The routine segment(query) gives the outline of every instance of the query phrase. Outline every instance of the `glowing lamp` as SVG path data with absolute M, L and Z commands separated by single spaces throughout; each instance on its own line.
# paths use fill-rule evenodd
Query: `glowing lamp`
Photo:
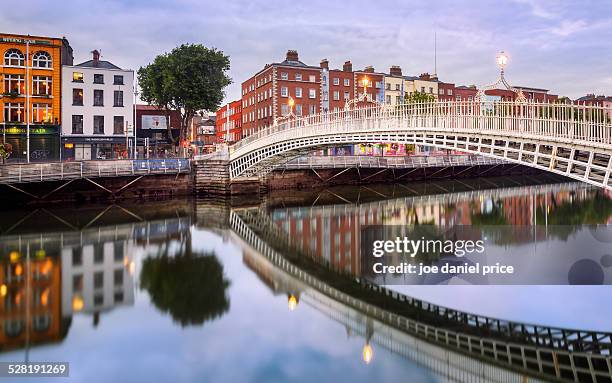
M 501 70 L 503 70 L 505 67 L 508 61 L 508 57 L 504 51 L 501 51 L 496 57 L 496 59 L 497 63 Z
M 294 311 L 296 308 L 298 304 L 298 302 L 297 297 L 292 294 L 290 294 L 288 298 L 288 307 L 290 311 Z
M 77 312 L 82 310 L 84 306 L 84 302 L 81 296 L 74 296 L 72 302 L 72 307 L 73 311 Z
M 0 287 L 0 296 L 4 297 L 5 296 L 7 295 L 8 289 L 6 284 L 2 284 Z

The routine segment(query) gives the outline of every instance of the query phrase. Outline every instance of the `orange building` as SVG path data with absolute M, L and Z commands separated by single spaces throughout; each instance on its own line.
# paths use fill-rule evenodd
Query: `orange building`
M 14 249 L 8 256 L 0 253 L 0 351 L 25 347 L 27 343 L 31 345 L 60 341 L 65 336 L 64 325 L 61 315 L 61 267 L 58 258 L 46 255 L 43 250 L 38 250 L 31 260 L 26 260 L 24 255 Z
M 12 152 L 9 160 L 26 160 L 28 151 L 27 138 L 27 130 L 29 125 L 29 156 L 31 161 L 45 161 L 59 159 L 61 115 L 61 81 L 62 65 L 73 65 L 73 51 L 66 38 L 55 38 L 6 34 L 0 33 L 0 55 L 2 62 L 0 69 L 2 84 L 0 88 L 0 106 L 2 110 L 0 117 L 1 137 L 2 141 L 11 144 Z

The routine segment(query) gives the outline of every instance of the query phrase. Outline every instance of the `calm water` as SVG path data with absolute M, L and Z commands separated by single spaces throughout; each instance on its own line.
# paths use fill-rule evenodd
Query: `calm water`
M 268 238 L 261 226 L 276 234 L 290 233 L 286 255 L 298 248 L 325 262 L 332 272 L 358 277 L 361 273 L 357 238 L 360 226 L 372 223 L 402 225 L 426 223 L 442 226 L 477 224 L 533 225 L 552 224 L 612 224 L 612 198 L 601 191 L 576 184 L 521 186 L 517 180 L 492 180 L 487 182 L 423 184 L 403 186 L 375 186 L 359 189 L 339 188 L 317 193 L 294 193 L 270 196 L 260 205 L 243 206 L 235 210 L 260 214 L 261 228 L 249 226 L 258 237 L 247 238 L 237 227 L 236 215 L 222 204 L 203 201 L 184 201 L 3 212 L 0 224 L 1 292 L 3 299 L 0 308 L 0 361 L 70 361 L 70 382 L 210 381 L 215 382 L 409 381 L 413 382 L 462 381 L 442 365 L 413 356 L 423 354 L 415 340 L 346 305 L 334 300 L 277 267 L 261 254 Z M 437 286 L 392 286 L 405 294 L 460 310 L 496 317 L 553 326 L 612 331 L 612 290 L 607 286 L 496 286 L 443 285 Z M 601 268 L 608 274 L 610 265 L 603 258 Z M 398 352 L 398 344 L 417 353 Z M 553 240 L 539 238 L 539 247 Z M 517 249 L 524 244 L 518 241 L 508 247 Z

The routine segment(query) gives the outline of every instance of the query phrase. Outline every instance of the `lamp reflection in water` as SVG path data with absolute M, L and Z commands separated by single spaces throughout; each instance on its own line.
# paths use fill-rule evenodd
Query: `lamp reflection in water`
M 294 311 L 296 309 L 299 302 L 298 298 L 293 294 L 289 294 L 288 297 L 288 307 L 290 311 Z
M 372 361 L 373 357 L 373 350 L 371 346 L 367 341 L 363 348 L 362 352 L 362 356 L 363 360 L 366 364 L 368 364 Z

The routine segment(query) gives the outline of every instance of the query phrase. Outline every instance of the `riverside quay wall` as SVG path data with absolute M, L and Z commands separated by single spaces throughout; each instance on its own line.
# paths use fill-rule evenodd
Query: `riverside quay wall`
M 400 157 L 394 158 L 355 156 L 333 157 L 304 157 L 293 160 L 260 177 L 230 179 L 229 170 L 229 161 L 220 159 L 193 160 L 194 185 L 197 195 L 259 195 L 270 190 L 281 190 L 296 189 L 301 190 L 321 188 L 338 185 L 360 185 L 380 183 L 405 182 L 446 179 L 454 179 L 521 175 L 525 176 L 542 175 L 542 171 L 524 166 L 479 156 L 465 155 L 451 155 L 447 156 Z

